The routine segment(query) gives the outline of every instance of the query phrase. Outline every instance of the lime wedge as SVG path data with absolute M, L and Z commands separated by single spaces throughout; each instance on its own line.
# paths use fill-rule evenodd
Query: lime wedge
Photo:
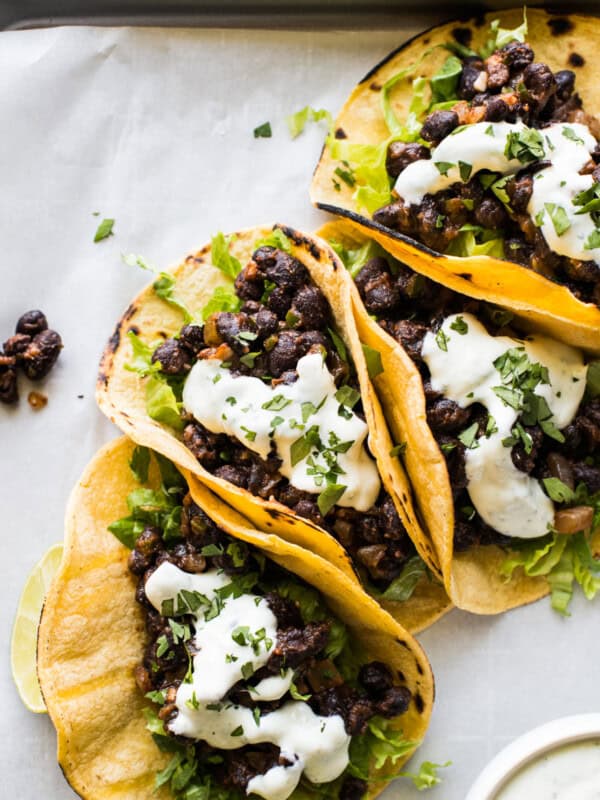
M 20 598 L 12 633 L 11 648 L 11 665 L 13 678 L 22 701 L 29 710 L 38 713 L 45 713 L 46 709 L 38 682 L 36 668 L 36 655 L 38 626 L 45 597 L 51 582 L 59 567 L 63 552 L 63 543 L 51 547 L 32 571 L 26 582 Z

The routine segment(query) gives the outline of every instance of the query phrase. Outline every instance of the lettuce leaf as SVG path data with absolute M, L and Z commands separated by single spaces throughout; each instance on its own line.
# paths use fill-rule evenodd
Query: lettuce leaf
M 236 312 L 240 310 L 241 306 L 241 300 L 233 291 L 223 286 L 217 286 L 209 300 L 203 308 L 201 314 L 203 321 L 206 321 L 211 314 L 222 311 L 231 312 Z
M 230 245 L 234 240 L 234 236 L 226 237 L 221 231 L 211 238 L 211 262 L 216 267 L 225 275 L 230 279 L 234 280 L 242 269 L 242 266 L 239 260 L 229 252 Z
M 369 771 L 372 765 L 379 770 L 388 762 L 393 766 L 417 746 L 418 742 L 406 740 L 401 730 L 393 730 L 392 721 L 376 716 L 369 721 L 366 733 L 352 738 L 350 746 L 350 762 L 348 770 L 351 775 L 369 781 Z M 390 775 L 388 776 L 381 776 L 380 780 L 387 780 L 397 776 Z
M 355 278 L 367 262 L 372 258 L 386 255 L 382 247 L 375 240 L 367 240 L 364 245 L 356 249 L 347 249 L 339 242 L 335 240 L 330 240 L 329 243 L 332 248 L 340 258 L 351 276 Z
M 185 304 L 176 297 L 174 290 L 176 284 L 176 280 L 172 274 L 164 271 L 159 271 L 159 269 L 146 260 L 143 256 L 130 253 L 122 256 L 122 260 L 129 266 L 138 266 L 157 275 L 157 278 L 153 284 L 153 288 L 158 297 L 162 299 L 170 305 L 182 312 L 186 324 L 195 320 L 194 314 L 189 310 Z
M 406 777 L 411 779 L 416 788 L 420 791 L 431 788 L 439 784 L 443 781 L 437 774 L 438 769 L 449 767 L 453 763 L 449 760 L 443 764 L 439 764 L 428 761 L 421 762 L 418 773 L 404 772 L 400 773 L 401 777 Z
M 288 253 L 291 253 L 292 244 L 290 240 L 280 228 L 275 228 L 268 236 L 257 240 L 254 244 L 255 249 L 265 246 L 275 247 Z
M 447 254 L 464 257 L 471 256 L 486 255 L 498 258 L 504 258 L 504 240 L 500 234 L 496 231 L 485 229 L 479 226 L 467 224 L 462 226 L 457 237 L 453 239 L 446 251 Z
M 304 108 L 286 117 L 286 122 L 292 139 L 296 138 L 304 131 L 306 124 L 325 120 L 331 133 L 333 126 L 333 119 L 331 113 L 324 109 L 314 109 L 309 106 L 305 106 Z
M 427 568 L 420 556 L 416 555 L 407 561 L 403 567 L 400 575 L 391 582 L 381 596 L 385 599 L 400 602 L 405 602 L 411 597 L 418 583 L 423 576 L 427 574 Z
M 180 413 L 180 407 L 175 396 L 173 389 L 165 379 L 156 375 L 150 375 L 147 380 L 145 390 L 146 409 L 149 416 L 154 420 L 165 424 L 179 431 L 183 430 L 183 423 Z
M 494 52 L 512 41 L 524 42 L 528 32 L 528 28 L 526 12 L 525 6 L 523 12 L 523 21 L 520 26 L 514 29 L 504 29 L 499 27 L 500 21 L 497 19 L 493 21 L 490 26 L 490 34 L 488 39 L 481 51 L 481 57 L 486 58 Z
M 159 372 L 160 368 L 160 364 L 156 363 L 152 363 L 152 356 L 156 348 L 158 347 L 162 340 L 160 340 L 149 345 L 145 343 L 139 338 L 135 332 L 129 331 L 127 335 L 130 341 L 132 350 L 133 358 L 123 366 L 126 370 L 138 373 L 142 377 L 150 374 Z

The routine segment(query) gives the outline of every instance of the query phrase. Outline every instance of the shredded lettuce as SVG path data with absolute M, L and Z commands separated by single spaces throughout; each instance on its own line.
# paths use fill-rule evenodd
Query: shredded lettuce
M 526 7 L 523 8 L 523 21 L 521 25 L 514 29 L 506 29 L 500 28 L 500 21 L 497 19 L 492 22 L 490 26 L 490 34 L 488 39 L 481 51 L 481 57 L 486 58 L 494 52 L 512 41 L 525 42 L 528 30 L 526 11 Z
M 165 424 L 177 430 L 183 430 L 183 423 L 180 413 L 180 406 L 173 390 L 165 378 L 155 375 L 149 376 L 145 386 L 145 393 L 146 409 L 149 416 L 154 420 Z
M 152 355 L 161 342 L 160 340 L 149 345 L 143 342 L 134 331 L 129 331 L 127 335 L 130 340 L 133 358 L 123 366 L 126 370 L 138 373 L 142 377 L 160 371 L 160 364 L 156 363 L 152 363 Z
M 407 771 L 400 773 L 402 777 L 406 777 L 411 779 L 416 788 L 420 791 L 428 789 L 440 784 L 443 780 L 437 774 L 438 769 L 449 767 L 452 763 L 450 760 L 442 764 L 438 764 L 430 761 L 425 761 L 421 763 L 418 773 L 412 773 Z
M 355 278 L 369 260 L 376 257 L 386 256 L 385 252 L 381 246 L 375 241 L 369 239 L 360 247 L 356 249 L 349 249 L 339 242 L 335 240 L 330 240 L 329 243 L 332 248 L 340 258 L 351 276 Z
M 322 120 L 326 120 L 330 133 L 333 127 L 333 119 L 331 113 L 324 109 L 314 109 L 309 106 L 305 106 L 304 108 L 286 117 L 286 121 L 290 134 L 293 139 L 297 138 L 304 130 L 307 123 L 318 122 Z
M 498 258 L 504 258 L 504 240 L 498 231 L 486 229 L 476 225 L 468 224 L 462 226 L 457 237 L 452 240 L 446 251 L 447 254 L 464 257 L 469 256 L 486 255 Z
M 268 236 L 257 240 L 254 244 L 255 249 L 265 246 L 273 247 L 289 253 L 291 252 L 292 244 L 290 240 L 280 228 L 275 228 Z
M 590 398 L 600 396 L 600 361 L 593 361 L 588 365 L 587 378 L 587 385 L 586 390 Z
M 152 272 L 158 277 L 153 284 L 153 288 L 158 297 L 162 299 L 170 305 L 182 312 L 186 324 L 195 320 L 195 316 L 182 301 L 177 298 L 174 292 L 176 281 L 173 275 L 167 272 L 161 271 L 149 262 L 143 256 L 132 254 L 122 255 L 122 260 L 129 266 L 138 266 L 143 269 Z
M 240 261 L 234 256 L 229 251 L 230 246 L 234 240 L 234 236 L 226 237 L 221 231 L 211 238 L 211 263 L 220 270 L 229 278 L 233 280 L 237 277 L 242 268 Z
M 241 306 L 241 300 L 234 292 L 223 286 L 217 286 L 209 300 L 203 308 L 201 313 L 203 321 L 207 321 L 205 320 L 214 313 L 224 311 L 229 312 L 236 312 L 240 310 Z
M 133 451 L 131 459 L 129 463 L 130 468 L 136 480 L 140 483 L 146 483 L 148 479 L 149 468 L 150 464 L 150 450 L 146 447 L 140 446 L 136 446 Z
M 512 554 L 506 559 L 501 568 L 501 573 L 509 581 L 515 569 L 520 568 L 529 576 L 546 576 L 551 589 L 551 606 L 565 617 L 569 615 L 568 609 L 573 593 L 575 583 L 579 584 L 588 600 L 593 600 L 600 589 L 600 560 L 594 557 L 588 536 L 583 531 L 573 535 L 554 533 L 543 539 L 525 543 L 518 542 L 518 551 Z M 594 528 L 599 523 L 597 510 Z
M 442 102 L 450 101 L 454 102 L 458 101 L 457 92 L 458 83 L 462 72 L 463 65 L 460 59 L 453 55 L 447 57 L 441 68 L 431 79 L 432 105 Z
M 366 733 L 352 738 L 350 746 L 350 758 L 349 773 L 354 776 L 369 781 L 371 764 L 379 771 L 388 762 L 393 766 L 417 746 L 418 742 L 408 740 L 404 738 L 402 730 L 394 730 L 392 721 L 375 716 L 369 721 Z M 396 775 L 381 776 L 381 780 L 389 780 Z

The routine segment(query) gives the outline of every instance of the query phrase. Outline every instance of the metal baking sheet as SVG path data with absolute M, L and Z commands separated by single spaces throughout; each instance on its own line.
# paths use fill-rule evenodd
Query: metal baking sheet
M 118 316 L 147 278 L 121 263 L 122 252 L 138 252 L 164 267 L 205 243 L 212 233 L 279 219 L 302 229 L 314 230 L 325 218 L 308 204 L 308 186 L 323 140 L 323 130 L 314 125 L 293 143 L 287 133 L 283 117 L 307 104 L 337 111 L 354 83 L 394 47 L 424 26 L 421 18 L 394 16 L 395 23 L 372 30 L 379 17 L 341 32 L 334 28 L 351 21 L 344 13 L 330 30 L 300 31 L 230 30 L 229 17 L 221 16 L 221 29 L 53 28 L 51 23 L 91 21 L 79 5 L 63 3 L 51 13 L 40 3 L 2 4 L 3 24 L 39 30 L 11 30 L 0 34 L 0 168 L 4 189 L 0 196 L 1 281 L 0 336 L 8 337 L 19 314 L 30 307 L 42 307 L 67 344 L 58 366 L 42 387 L 50 402 L 40 413 L 30 410 L 24 395 L 17 410 L 0 408 L 0 480 L 3 520 L 0 542 L 0 630 L 7 643 L 19 594 L 27 573 L 49 545 L 61 539 L 64 509 L 72 485 L 98 447 L 118 433 L 97 411 L 92 397 L 98 355 Z M 597 708 L 594 664 L 600 659 L 596 607 L 576 597 L 571 620 L 557 617 L 545 601 L 495 618 L 473 617 L 455 610 L 421 637 L 437 676 L 437 702 L 428 736 L 416 760 L 453 761 L 431 800 L 463 800 L 468 787 L 486 761 L 510 739 L 549 719 Z M 3 697 L 0 798 L 68 800 L 73 797 L 55 761 L 55 736 L 48 719 L 26 713 L 13 689 L 6 655 L 0 662 L 0 686 Z M 93 212 L 116 218 L 114 237 L 96 245 L 92 241 L 98 219 Z M 120 22 L 152 22 L 150 11 L 165 8 L 131 4 Z M 386 800 L 423 797 L 405 780 L 386 790 Z M 254 140 L 252 129 L 270 119 L 274 138 Z M 117 21 L 115 6 L 102 10 L 101 21 Z M 293 28 L 291 15 L 267 21 Z M 449 16 L 446 4 L 430 22 Z M 164 24 L 180 20 L 172 9 Z

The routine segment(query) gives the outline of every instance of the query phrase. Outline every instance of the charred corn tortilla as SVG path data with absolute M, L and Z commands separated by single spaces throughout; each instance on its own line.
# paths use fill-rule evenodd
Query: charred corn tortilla
M 448 594 L 457 607 L 476 613 L 493 614 L 535 601 L 550 591 L 546 577 L 529 577 L 521 570 L 516 570 L 508 582 L 501 568 L 507 559 L 507 550 L 493 545 L 471 547 L 467 552 L 454 552 L 455 515 L 452 488 L 445 459 L 427 421 L 425 395 L 422 378 L 417 367 L 401 345 L 368 314 L 356 287 L 352 281 L 352 302 L 360 339 L 381 352 L 384 371 L 374 381 L 394 436 L 407 442 L 403 458 L 428 532 L 437 552 Z M 368 242 L 368 237 L 346 220 L 326 224 L 317 234 L 326 240 L 337 242 L 349 250 L 355 250 Z
M 502 28 L 515 29 L 523 20 L 522 8 L 504 12 L 491 12 L 481 19 L 448 23 L 430 30 L 404 44 L 373 69 L 355 88 L 335 122 L 333 137 L 326 145 L 315 173 L 310 197 L 318 207 L 347 218 L 353 224 L 366 230 L 392 254 L 415 270 L 460 293 L 508 307 L 531 320 L 537 328 L 563 341 L 596 353 L 600 352 L 600 310 L 594 304 L 581 302 L 566 288 L 518 264 L 484 256 L 443 256 L 420 243 L 373 221 L 368 211 L 355 200 L 355 187 L 339 180 L 335 172 L 344 153 L 334 158 L 332 150 L 347 143 L 377 145 L 387 140 L 390 134 L 382 113 L 381 92 L 385 82 L 414 63 L 419 66 L 391 90 L 392 107 L 400 120 L 406 119 L 412 95 L 412 78 L 418 75 L 430 77 L 440 68 L 449 52 L 440 48 L 421 60 L 426 51 L 453 40 L 453 30 L 472 31 L 471 48 L 479 50 L 488 37 L 490 21 L 499 18 Z M 526 40 L 533 48 L 536 59 L 555 69 L 571 68 L 576 70 L 576 89 L 589 113 L 598 109 L 598 90 L 593 66 L 598 45 L 597 19 L 578 15 L 557 16 L 538 9 L 527 9 L 528 31 Z
M 106 529 L 118 516 L 127 514 L 126 496 L 139 486 L 128 466 L 135 445 L 123 436 L 101 450 L 87 468 L 71 496 L 66 515 L 65 551 L 62 565 L 48 593 L 40 625 L 38 645 L 38 676 L 47 707 L 58 734 L 58 760 L 72 788 L 85 799 L 169 797 L 171 793 L 164 787 L 154 795 L 155 774 L 170 758 L 159 750 L 145 726 L 143 711 L 145 704 L 134 680 L 134 669 L 141 657 L 145 641 L 142 613 L 135 599 L 135 582 L 127 566 L 129 552 Z M 380 659 L 402 675 L 415 700 L 401 718 L 404 737 L 419 742 L 426 731 L 433 701 L 433 680 L 428 662 L 417 642 L 353 582 L 325 560 L 275 536 L 253 530 L 242 517 L 222 503 L 199 482 L 193 482 L 194 500 L 228 533 L 252 545 L 281 566 L 320 590 L 334 612 L 349 628 L 371 658 Z M 372 782 L 367 797 L 376 797 L 386 784 Z M 159 477 L 151 471 L 151 484 L 158 485 Z
M 355 570 L 346 552 L 330 534 L 275 500 L 264 500 L 205 470 L 174 430 L 149 418 L 145 401 L 145 380 L 125 367 L 132 359 L 131 343 L 126 334 L 133 329 L 143 342 L 150 343 L 176 334 L 182 326 L 182 312 L 164 303 L 149 286 L 131 304 L 118 324 L 102 358 L 97 386 L 97 401 L 104 413 L 135 441 L 157 450 L 185 470 L 186 474 L 196 476 L 207 486 L 263 531 L 275 531 L 284 538 L 329 560 L 352 579 L 356 579 Z M 369 431 L 369 446 L 376 460 L 383 485 L 392 497 L 402 521 L 411 534 L 421 556 L 431 570 L 439 574 L 436 558 L 429 540 L 422 532 L 413 507 L 409 484 L 399 460 L 390 454 L 393 446 L 379 402 L 368 376 L 365 360 L 351 313 L 349 287 L 344 268 L 335 254 L 324 242 L 286 228 L 280 228 L 291 241 L 291 253 L 305 266 L 314 282 L 323 292 L 330 306 L 335 324 L 352 355 L 360 386 L 363 406 Z M 190 255 L 174 272 L 177 297 L 194 311 L 202 309 L 217 287 L 226 284 L 223 273 L 210 263 L 211 247 L 207 247 L 194 255 Z M 441 615 L 450 606 L 441 586 L 425 576 L 408 602 L 383 601 L 385 607 L 412 630 L 421 629 Z M 231 244 L 230 251 L 244 265 L 254 250 L 254 243 L 279 227 L 238 231 Z

